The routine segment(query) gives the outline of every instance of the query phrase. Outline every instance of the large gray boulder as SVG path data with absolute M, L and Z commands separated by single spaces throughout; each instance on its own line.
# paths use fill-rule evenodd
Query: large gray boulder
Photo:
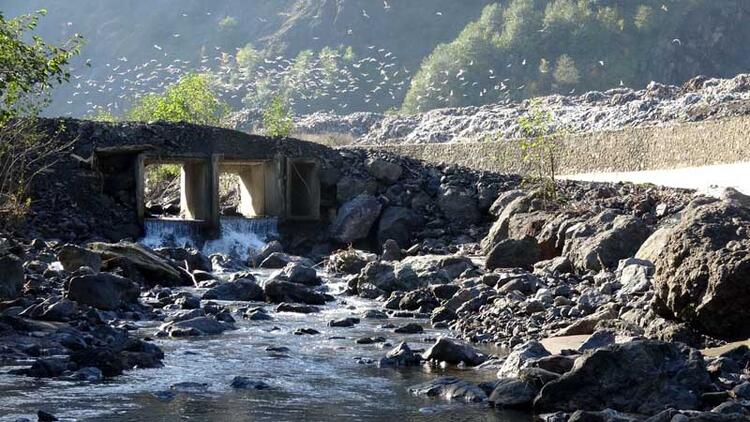
M 516 347 L 506 358 L 497 374 L 498 378 L 514 378 L 518 377 L 519 371 L 530 366 L 536 360 L 550 355 L 550 351 L 549 353 L 542 344 L 536 341 L 529 341 Z
M 375 298 L 381 295 L 390 293 L 394 291 L 411 291 L 423 286 L 416 273 L 407 266 L 395 266 L 391 264 L 383 262 L 372 262 L 367 265 L 353 281 L 360 296 L 368 298 Z
M 639 218 L 625 215 L 615 217 L 609 222 L 600 227 L 594 227 L 595 233 L 590 236 L 572 238 L 565 246 L 565 252 L 577 270 L 584 272 L 589 271 L 599 271 L 603 269 L 616 269 L 620 260 L 635 256 L 642 244 L 647 240 L 651 233 L 651 229 Z
M 275 303 L 291 302 L 296 303 L 301 303 L 313 305 L 323 305 L 326 301 L 326 296 L 304 285 L 278 279 L 271 279 L 266 281 L 263 287 L 263 291 L 268 301 Z
M 677 343 L 666 343 L 657 341 L 645 340 L 610 346 L 585 355 L 577 359 L 572 370 L 544 386 L 535 400 L 535 409 L 539 411 L 551 411 L 602 410 L 608 408 L 623 412 L 651 415 L 670 408 L 681 409 L 697 409 L 701 403 L 701 395 L 710 384 L 710 379 L 700 352 Z
M 497 219 L 490 229 L 486 237 L 481 241 L 482 253 L 489 254 L 493 247 L 500 242 L 508 238 L 509 234 L 509 228 L 511 219 L 514 215 L 527 212 L 531 206 L 531 200 L 528 196 L 522 195 L 508 194 L 508 201 L 503 207 L 499 214 Z
M 23 286 L 24 274 L 23 263 L 16 255 L 6 255 L 0 258 L 0 299 L 11 299 L 16 297 Z
M 460 342 L 456 340 L 442 337 L 438 339 L 435 344 L 428 349 L 423 355 L 424 360 L 434 360 L 440 362 L 446 362 L 452 364 L 458 364 L 462 362 L 470 366 L 480 365 L 486 360 L 486 356 L 470 345 Z
M 244 301 L 262 301 L 265 299 L 262 288 L 253 280 L 241 278 L 234 281 L 220 284 L 210 289 L 202 295 L 202 299 L 207 300 Z
M 506 239 L 501 241 L 494 246 L 487 256 L 486 261 L 486 268 L 489 270 L 500 268 L 525 268 L 529 269 L 536 263 L 543 259 L 541 249 L 536 239 L 527 235 L 522 239 Z
M 89 245 L 89 249 L 99 254 L 103 261 L 117 261 L 122 266 L 133 268 L 146 278 L 150 283 L 170 286 L 174 286 L 183 284 L 183 280 L 180 272 L 172 262 L 160 256 L 150 249 L 135 243 L 122 241 L 114 244 L 97 242 Z
M 477 196 L 471 189 L 445 185 L 441 185 L 437 202 L 440 209 L 453 224 L 468 225 L 477 223 L 481 218 L 478 203 Z
M 95 272 L 100 272 L 102 263 L 101 257 L 97 253 L 75 245 L 69 244 L 63 246 L 57 256 L 65 271 L 73 272 L 82 267 L 89 267 Z
M 750 251 L 750 209 L 732 201 L 716 201 L 708 203 L 704 199 L 693 203 L 684 212 L 678 224 L 660 235 L 665 237 L 662 248 L 652 254 L 655 271 L 652 282 L 658 299 L 663 305 L 664 310 L 673 314 L 668 316 L 675 317 L 708 334 L 730 339 L 748 338 L 750 331 Z
M 375 197 L 365 194 L 361 194 L 346 203 L 340 208 L 337 216 L 331 225 L 330 230 L 331 237 L 338 242 L 343 243 L 350 243 L 367 237 L 373 225 L 377 220 L 380 215 L 382 205 Z
M 110 273 L 100 273 L 93 275 L 86 275 L 72 278 L 69 283 L 67 294 L 68 298 L 81 304 L 85 304 L 103 310 L 115 310 L 126 304 L 137 302 L 140 293 L 140 289 L 138 285 L 130 280 Z
M 401 177 L 403 170 L 400 165 L 390 162 L 380 158 L 372 158 L 366 161 L 366 167 L 369 173 L 377 179 L 388 184 L 394 183 Z
M 413 230 L 420 225 L 420 217 L 410 209 L 403 207 L 387 207 L 383 212 L 378 223 L 377 238 L 380 245 L 382 245 L 388 240 L 394 240 L 400 247 L 405 249 L 411 246 L 411 238 Z

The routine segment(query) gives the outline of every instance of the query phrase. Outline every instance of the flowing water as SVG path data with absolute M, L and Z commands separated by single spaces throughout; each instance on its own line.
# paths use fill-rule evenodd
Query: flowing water
M 379 368 L 374 363 L 400 341 L 406 340 L 414 350 L 428 347 L 436 337 L 448 332 L 430 329 L 425 319 L 425 333 L 408 335 L 395 334 L 392 329 L 380 327 L 386 322 L 398 326 L 415 320 L 411 319 L 366 320 L 352 328 L 327 327 L 328 320 L 359 315 L 365 310 L 380 308 L 376 302 L 336 294 L 344 288 L 343 281 L 327 278 L 326 285 L 337 300 L 323 307 L 320 313 L 307 315 L 274 312 L 275 306 L 262 303 L 225 303 L 233 309 L 252 306 L 265 306 L 273 319 L 269 321 L 248 321 L 235 314 L 238 329 L 216 336 L 187 339 L 159 339 L 154 341 L 165 351 L 164 367 L 131 371 L 122 376 L 99 383 L 89 383 L 36 379 L 0 374 L 0 420 L 12 420 L 24 416 L 31 418 L 39 408 L 50 412 L 64 420 L 118 421 L 299 421 L 303 420 L 358 421 L 494 421 L 513 422 L 530 421 L 531 417 L 525 414 L 490 409 L 484 404 L 449 403 L 441 400 L 413 397 L 407 387 L 444 375 L 455 375 L 478 382 L 495 378 L 493 370 L 423 367 L 406 369 Z M 268 383 L 273 388 L 266 390 L 234 390 L 229 386 L 234 376 L 242 376 Z M 388 344 L 358 345 L 354 339 L 365 337 L 386 337 Z M 137 334 L 151 337 L 159 322 L 141 322 Z M 322 333 L 317 335 L 293 335 L 298 328 L 314 328 Z M 288 347 L 288 352 L 268 352 L 266 347 Z M 257 273 L 259 281 L 269 276 L 268 272 Z M 175 232 L 189 230 L 175 227 Z

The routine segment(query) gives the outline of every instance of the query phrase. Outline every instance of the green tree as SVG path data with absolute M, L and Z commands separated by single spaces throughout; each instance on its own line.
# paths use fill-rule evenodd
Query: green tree
M 236 58 L 237 65 L 240 71 L 246 75 L 251 75 L 255 70 L 260 62 L 263 58 L 263 53 L 255 48 L 250 42 L 237 51 Z
M 565 85 L 574 85 L 578 83 L 580 79 L 580 74 L 574 60 L 569 56 L 564 54 L 558 58 L 553 76 L 558 83 Z
M 522 135 L 520 142 L 522 159 L 529 167 L 530 171 L 524 178 L 524 184 L 537 188 L 543 199 L 553 201 L 558 199 L 556 184 L 558 144 L 563 132 L 554 126 L 553 116 L 549 111 L 545 111 L 538 102 L 533 102 L 526 115 L 519 117 L 518 122 Z
M 263 114 L 264 133 L 268 136 L 275 138 L 282 138 L 290 135 L 294 128 L 294 122 L 289 109 L 280 96 L 275 96 Z
M 220 126 L 223 118 L 229 113 L 229 106 L 218 98 L 211 88 L 208 75 L 191 74 L 184 77 L 178 82 L 170 86 L 161 94 L 150 94 L 140 99 L 126 114 L 127 119 L 138 121 L 153 121 L 160 120 L 176 122 L 182 121 L 190 123 L 214 126 Z

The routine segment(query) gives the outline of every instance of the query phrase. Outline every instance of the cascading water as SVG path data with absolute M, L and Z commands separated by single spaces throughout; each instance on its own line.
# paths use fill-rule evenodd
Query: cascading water
M 200 250 L 207 255 L 219 253 L 243 260 L 247 259 L 252 251 L 256 251 L 264 247 L 267 242 L 278 237 L 278 220 L 274 218 L 258 218 L 252 219 L 232 217 L 222 217 L 220 221 L 220 238 L 206 240 L 201 231 L 201 223 L 187 220 L 154 219 L 145 221 L 145 235 L 139 242 L 150 248 L 167 247 L 192 247 Z

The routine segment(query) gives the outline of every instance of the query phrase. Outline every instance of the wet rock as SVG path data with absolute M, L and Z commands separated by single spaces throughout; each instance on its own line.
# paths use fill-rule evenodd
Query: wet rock
M 320 332 L 314 329 L 310 328 L 300 328 L 294 331 L 294 335 L 316 335 L 320 334 Z
M 141 274 L 149 281 L 153 284 L 157 284 L 169 286 L 175 286 L 184 284 L 179 271 L 165 259 L 149 249 L 141 245 L 134 243 L 121 241 L 115 244 L 97 242 L 89 244 L 89 249 L 99 254 L 103 261 L 110 261 L 114 260 L 127 267 L 133 268 Z
M 186 262 L 188 271 L 193 271 L 198 270 L 208 272 L 212 272 L 213 268 L 211 260 L 199 251 L 191 249 L 179 248 L 159 248 L 154 251 L 160 255 L 169 258 L 185 267 Z
M 262 309 L 253 309 L 248 311 L 242 316 L 246 319 L 253 321 L 263 321 L 272 320 L 272 317 L 266 312 Z
M 497 408 L 506 409 L 521 409 L 526 410 L 531 408 L 534 400 L 539 390 L 530 384 L 521 380 L 506 378 L 498 381 L 491 393 L 488 400 L 491 405 Z
M 478 386 L 469 382 L 461 380 L 455 377 L 443 377 L 428 382 L 410 387 L 409 390 L 414 396 L 436 397 L 451 401 L 460 401 L 470 403 L 474 403 L 481 402 L 487 399 L 486 393 Z
M 419 365 L 421 361 L 421 357 L 410 349 L 407 343 L 402 342 L 387 353 L 385 357 L 379 360 L 379 366 L 383 367 L 388 366 L 405 367 Z
M 260 263 L 259 267 L 269 269 L 281 269 L 292 263 L 298 263 L 308 267 L 313 267 L 314 263 L 309 259 L 288 254 L 281 252 L 273 252 Z
M 554 355 L 550 355 L 535 360 L 531 362 L 530 367 L 534 367 L 544 369 L 544 370 L 558 374 L 564 374 L 572 369 L 575 361 L 576 356 Z
M 306 314 L 317 313 L 321 311 L 317 306 L 302 305 L 286 303 L 282 303 L 276 307 L 276 312 L 285 312 Z
M 23 262 L 19 258 L 14 255 L 8 255 L 0 257 L 0 299 L 11 299 L 17 296 L 23 286 L 24 276 Z
M 448 322 L 452 321 L 458 318 L 457 314 L 452 310 L 446 307 L 439 307 L 434 309 L 431 315 L 431 322 L 433 325 L 437 323 Z
M 423 354 L 424 360 L 434 360 L 438 362 L 446 362 L 452 364 L 464 363 L 470 366 L 476 366 L 482 364 L 487 358 L 475 348 L 469 345 L 453 339 L 442 337 Z
M 391 264 L 380 262 L 372 262 L 367 265 L 354 280 L 358 293 L 363 297 L 372 298 L 395 291 L 410 291 L 419 287 L 423 284 L 418 278 L 414 271 L 407 267 L 395 267 Z
M 337 217 L 332 223 L 330 229 L 331 237 L 338 242 L 346 244 L 351 243 L 357 240 L 367 237 L 371 228 L 380 215 L 382 205 L 376 198 L 370 195 L 363 194 L 356 197 L 345 204 L 340 208 Z
M 279 253 L 283 254 L 284 249 L 282 244 L 277 240 L 272 240 L 265 245 L 260 251 L 254 252 L 251 251 L 248 264 L 253 267 L 257 267 L 261 264 L 274 253 Z M 266 267 L 267 268 L 283 268 L 284 265 L 280 265 L 282 266 Z M 266 265 L 270 265 L 275 261 L 273 260 Z M 278 265 L 276 262 L 272 265 Z
M 421 309 L 426 309 L 430 311 L 439 305 L 438 300 L 432 295 L 431 291 L 424 289 L 420 289 L 405 294 L 401 299 L 399 303 L 399 308 L 402 310 L 406 310 L 413 311 Z
M 160 328 L 172 337 L 198 336 L 205 335 L 216 335 L 235 328 L 232 324 L 224 322 L 208 317 L 199 317 L 191 319 L 167 323 Z
M 415 323 L 406 323 L 408 324 L 395 328 L 394 332 L 396 333 L 405 334 L 415 334 L 420 333 L 424 331 L 423 327 L 419 324 Z
M 101 257 L 96 253 L 81 247 L 69 244 L 63 246 L 57 256 L 65 271 L 73 272 L 82 267 L 86 267 L 91 268 L 94 272 L 98 272 L 101 270 L 102 262 Z
M 230 387 L 235 389 L 252 390 L 264 390 L 272 388 L 270 385 L 262 381 L 254 380 L 247 377 L 239 376 L 235 376 L 230 384 Z
M 246 279 L 238 279 L 231 282 L 226 282 L 210 289 L 202 295 L 202 299 L 207 300 L 244 301 L 263 301 L 265 298 L 263 290 L 254 280 Z
M 367 345 L 368 344 L 383 343 L 387 340 L 383 337 L 361 337 L 363 338 L 359 338 L 354 342 L 357 344 Z
M 130 280 L 113 274 L 105 273 L 101 273 L 94 275 L 88 275 L 77 277 L 71 279 L 66 293 L 67 297 L 71 300 L 103 310 L 115 310 L 126 304 L 137 302 L 140 292 L 139 286 Z
M 328 326 L 333 327 L 352 327 L 355 325 L 360 323 L 360 319 L 358 318 L 354 318 L 350 317 L 348 318 L 344 318 L 336 320 L 329 321 Z
M 373 309 L 365 311 L 362 315 L 362 318 L 367 319 L 388 319 L 388 315 L 384 312 L 377 310 L 371 310 Z
M 50 413 L 40 410 L 38 411 L 37 412 L 37 417 L 39 422 L 49 422 L 60 421 L 57 417 Z
M 535 409 L 543 411 L 599 410 L 609 408 L 620 411 L 644 414 L 654 414 L 668 408 L 695 409 L 700 405 L 701 392 L 707 388 L 710 382 L 703 360 L 699 352 L 677 344 L 654 341 L 636 341 L 597 350 L 580 358 L 571 371 L 544 386 L 535 402 Z
M 747 234 L 750 230 L 750 208 L 741 205 L 736 201 L 717 201 L 702 203 L 698 199 L 684 212 L 680 222 L 667 232 L 666 243 L 653 260 L 656 270 L 652 280 L 657 296 L 667 312 L 706 333 L 725 338 L 740 339 L 750 335 L 750 326 L 746 323 L 750 315 L 750 297 L 747 293 L 746 280 L 750 279 L 750 238 Z
M 542 344 L 536 341 L 529 341 L 515 348 L 506 358 L 497 374 L 498 378 L 515 378 L 519 375 L 519 370 L 530 366 L 536 360 L 550 355 L 549 351 L 546 350 Z
M 313 286 L 321 285 L 321 280 L 318 278 L 316 270 L 308 266 L 298 263 L 291 263 L 283 268 L 283 274 L 289 282 Z
M 290 302 L 302 303 L 312 305 L 321 305 L 325 304 L 326 300 L 325 296 L 303 285 L 275 279 L 271 279 L 266 281 L 263 287 L 264 294 L 268 300 L 275 303 Z

